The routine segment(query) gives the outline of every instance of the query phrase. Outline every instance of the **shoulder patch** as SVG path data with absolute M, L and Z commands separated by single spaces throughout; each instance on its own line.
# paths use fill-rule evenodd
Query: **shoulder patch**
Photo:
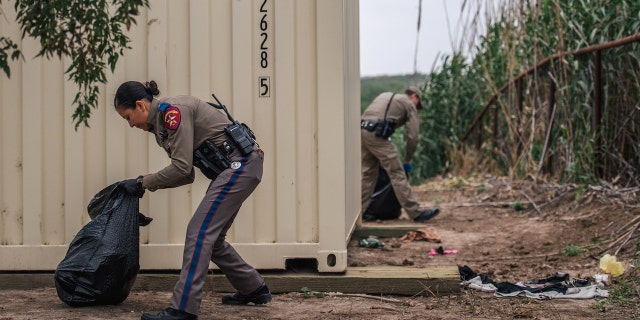
M 169 104 L 165 102 L 161 103 L 158 107 L 158 108 L 160 111 L 165 112 L 170 105 L 171 104 Z
M 181 116 L 180 112 L 178 108 L 173 106 L 168 106 L 164 114 L 164 123 L 166 128 L 170 130 L 174 130 L 178 129 L 179 126 L 181 121 Z

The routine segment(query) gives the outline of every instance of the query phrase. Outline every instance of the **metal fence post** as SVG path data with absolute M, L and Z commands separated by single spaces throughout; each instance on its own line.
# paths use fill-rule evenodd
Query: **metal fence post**
M 476 128 L 477 132 L 476 137 L 476 150 L 480 150 L 483 141 L 482 122 L 482 118 L 480 118 L 477 124 Z
M 550 145 L 553 138 L 553 128 L 552 128 L 554 120 L 554 110 L 556 102 L 556 85 L 552 77 L 550 80 L 549 94 L 548 115 L 548 120 L 547 125 L 549 126 L 548 129 L 547 142 L 546 140 L 545 146 L 550 149 Z M 545 170 L 548 174 L 553 175 L 553 154 L 549 152 L 549 154 L 545 160 Z
M 499 114 L 498 113 L 498 106 L 495 102 L 492 106 L 492 121 L 493 119 L 492 126 L 492 144 L 496 146 L 498 139 L 498 129 L 499 131 L 498 123 L 499 119 L 498 118 Z
M 602 145 L 601 123 L 602 121 L 602 89 L 603 85 L 602 80 L 602 73 L 601 50 L 596 50 L 594 58 L 594 95 L 593 118 L 593 131 L 595 136 L 594 155 L 594 161 L 595 165 L 594 172 L 596 178 L 603 178 Z
M 517 80 L 516 85 L 516 92 L 517 114 L 516 118 L 517 122 L 515 129 L 516 130 L 515 134 L 517 141 L 517 150 L 516 159 L 519 158 L 522 151 L 522 132 L 523 132 L 522 128 L 523 106 L 523 77 Z

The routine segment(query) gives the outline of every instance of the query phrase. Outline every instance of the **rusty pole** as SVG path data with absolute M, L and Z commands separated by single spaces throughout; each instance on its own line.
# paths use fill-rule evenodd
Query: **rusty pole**
M 515 129 L 516 130 L 515 134 L 517 142 L 517 150 L 516 159 L 519 158 L 522 151 L 522 138 L 521 136 L 523 131 L 521 127 L 522 127 L 523 101 L 523 78 L 519 78 L 516 83 L 516 94 L 517 112 L 516 116 L 517 122 Z
M 593 118 L 593 130 L 595 137 L 594 152 L 595 150 L 594 159 L 595 164 L 594 173 L 597 178 L 603 178 L 602 147 L 602 135 L 601 131 L 602 113 L 603 106 L 602 105 L 602 89 L 603 85 L 602 80 L 602 73 L 601 50 L 595 51 L 594 64 L 594 95 Z
M 480 151 L 483 140 L 482 123 L 482 121 L 479 121 L 477 126 L 475 128 L 477 132 L 476 137 L 476 150 Z M 482 118 L 479 119 L 482 120 Z
M 492 120 L 493 118 L 492 129 L 493 133 L 492 134 L 492 143 L 494 146 L 497 145 L 498 137 L 498 125 L 499 121 L 498 116 L 499 116 L 498 109 L 498 105 L 494 103 L 492 111 Z
M 553 79 L 550 79 L 549 97 L 548 110 L 548 120 L 547 124 L 549 133 L 547 137 L 546 146 L 550 146 L 550 144 L 553 138 L 553 132 L 552 128 L 553 124 L 554 110 L 556 102 L 556 85 Z M 545 160 L 545 165 L 546 171 L 549 175 L 553 175 L 553 154 L 549 152 L 549 154 Z

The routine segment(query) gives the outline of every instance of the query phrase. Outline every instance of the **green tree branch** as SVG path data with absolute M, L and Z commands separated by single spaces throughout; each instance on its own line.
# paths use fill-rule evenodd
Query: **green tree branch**
M 56 56 L 60 59 L 67 56 L 73 62 L 65 71 L 69 79 L 78 85 L 78 91 L 73 102 L 76 108 L 72 116 L 76 130 L 81 123 L 87 127 L 92 108 L 98 107 L 99 85 L 106 82 L 106 66 L 113 72 L 120 57 L 129 46 L 130 39 L 123 33 L 135 24 L 140 6 L 149 7 L 148 0 L 35 0 L 15 0 L 16 20 L 21 25 L 22 37 L 29 36 L 39 40 L 41 48 L 36 57 L 42 56 L 48 59 Z M 16 44 L 6 37 L 0 37 L 0 68 L 10 78 L 9 55 L 14 61 L 22 55 Z

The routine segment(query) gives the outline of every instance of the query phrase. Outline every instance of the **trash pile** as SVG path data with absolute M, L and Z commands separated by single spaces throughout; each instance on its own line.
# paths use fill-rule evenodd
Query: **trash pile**
M 543 278 L 514 283 L 504 282 L 496 282 L 485 275 L 475 273 L 470 267 L 466 266 L 459 267 L 461 279 L 461 288 L 479 290 L 483 292 L 492 292 L 497 297 L 507 297 L 522 296 L 534 299 L 544 300 L 547 299 L 582 299 L 601 298 L 608 297 L 609 293 L 605 288 L 611 284 L 611 277 L 618 277 L 624 273 L 624 269 L 621 263 L 616 261 L 616 257 L 606 254 L 600 260 L 600 269 L 604 271 L 604 274 L 597 274 L 591 278 L 572 278 L 568 273 L 558 272 L 550 276 Z
M 399 240 L 403 242 L 422 241 L 437 243 L 441 243 L 442 241 L 441 237 L 434 231 L 427 228 L 417 229 L 419 230 L 410 231 L 402 236 Z M 369 237 L 360 239 L 358 243 L 360 247 L 369 248 L 383 248 L 386 244 L 374 236 L 369 236 Z M 430 256 L 441 255 L 454 254 L 458 254 L 459 250 L 455 249 L 451 250 L 442 248 L 444 246 L 440 246 L 431 249 L 428 253 Z

